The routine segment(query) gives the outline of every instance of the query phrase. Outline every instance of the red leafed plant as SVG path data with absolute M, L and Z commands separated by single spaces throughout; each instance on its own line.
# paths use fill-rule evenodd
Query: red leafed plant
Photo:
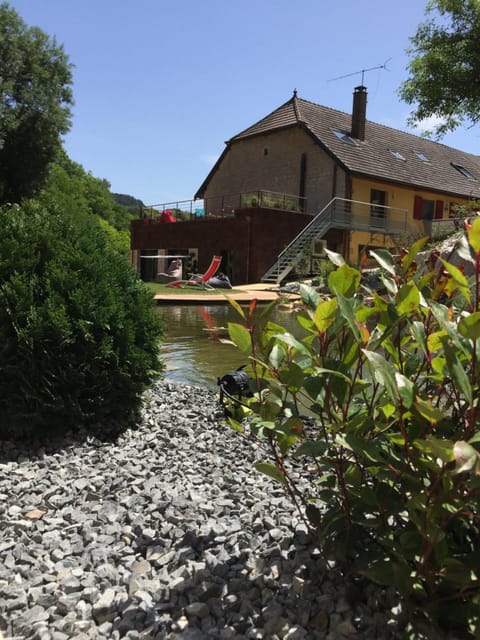
M 282 483 L 299 508 L 324 556 L 351 574 L 365 576 L 377 583 L 395 586 L 403 604 L 409 637 L 440 638 L 443 630 L 457 638 L 480 638 L 480 407 L 480 219 L 476 219 L 457 242 L 456 253 L 462 266 L 456 266 L 436 253 L 421 256 L 427 239 L 420 240 L 396 258 L 386 250 L 371 252 L 381 271 L 382 289 L 371 290 L 362 272 L 345 263 L 341 256 L 328 252 L 337 267 L 328 278 L 330 295 L 326 298 L 310 287 L 301 286 L 303 309 L 298 315 L 299 332 L 295 336 L 271 320 L 270 307 L 259 314 L 253 303 L 247 312 L 232 302 L 242 320 L 229 326 L 230 338 L 250 357 L 249 371 L 256 393 L 241 405 L 233 403 L 229 426 L 264 443 L 267 457 L 256 468 Z M 307 491 L 294 479 L 301 468 Z

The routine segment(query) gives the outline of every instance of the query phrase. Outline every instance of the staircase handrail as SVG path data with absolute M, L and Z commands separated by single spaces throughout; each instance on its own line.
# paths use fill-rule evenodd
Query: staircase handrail
M 299 237 L 304 235 L 313 225 L 319 221 L 322 215 L 332 204 L 337 198 L 334 198 L 319 212 L 315 215 L 312 219 L 300 232 L 277 256 L 277 260 L 285 253 L 298 241 Z
M 387 234 L 393 236 L 397 234 L 406 234 L 411 231 L 408 219 L 408 210 L 371 203 L 363 202 L 339 197 L 335 197 L 326 204 L 283 250 L 279 253 L 275 262 L 265 273 L 262 277 L 262 281 L 277 271 L 275 277 L 278 282 L 286 275 L 301 258 L 306 249 L 305 245 L 309 241 L 324 235 L 333 226 Z M 393 215 L 388 215 L 388 211 L 403 214 L 403 220 Z M 338 203 L 345 203 L 339 208 Z M 364 213 L 357 214 L 364 209 Z

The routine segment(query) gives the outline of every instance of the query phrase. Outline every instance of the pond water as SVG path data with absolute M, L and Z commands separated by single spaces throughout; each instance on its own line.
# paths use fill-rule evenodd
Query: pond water
M 167 331 L 161 351 L 163 361 L 166 367 L 165 376 L 167 380 L 213 388 L 217 388 L 217 379 L 249 361 L 234 345 L 228 343 L 227 322 L 239 322 L 239 315 L 227 304 L 219 305 L 158 305 L 158 311 L 166 321 Z M 296 325 L 294 314 L 275 310 L 272 320 L 290 330 Z

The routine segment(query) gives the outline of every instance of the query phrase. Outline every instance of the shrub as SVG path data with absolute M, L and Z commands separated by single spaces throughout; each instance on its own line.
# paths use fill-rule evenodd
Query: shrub
M 282 483 L 301 510 L 316 543 L 326 557 L 352 576 L 362 576 L 384 585 L 393 585 L 402 599 L 407 637 L 440 638 L 444 628 L 456 638 L 479 638 L 480 586 L 480 432 L 479 428 L 480 368 L 480 220 L 475 221 L 457 248 L 473 276 L 468 280 L 460 269 L 438 258 L 434 253 L 419 267 L 414 260 L 427 241 L 419 240 L 396 260 L 385 249 L 372 252 L 382 270 L 383 294 L 364 288 L 361 272 L 348 265 L 336 254 L 328 253 L 338 266 L 328 277 L 330 296 L 324 300 L 312 288 L 302 287 L 303 311 L 297 316 L 302 337 L 292 335 L 269 319 L 269 308 L 259 315 L 253 303 L 247 312 L 232 302 L 243 321 L 229 324 L 230 338 L 250 357 L 249 374 L 254 380 L 255 396 L 241 405 L 232 402 L 230 427 L 263 443 L 270 456 L 256 468 Z M 299 466 L 308 490 L 300 488 L 296 479 Z
M 92 216 L 71 217 L 54 212 L 33 203 L 1 208 L 2 232 L 0 239 L 0 435 L 36 434 L 43 429 L 80 427 L 103 418 L 119 418 L 127 415 L 138 405 L 141 393 L 160 367 L 158 346 L 163 326 L 154 309 L 152 296 L 137 278 L 125 259 L 109 244 L 107 236 Z

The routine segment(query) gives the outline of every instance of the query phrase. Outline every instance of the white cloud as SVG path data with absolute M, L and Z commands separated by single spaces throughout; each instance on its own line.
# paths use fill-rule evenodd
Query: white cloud
M 420 121 L 416 124 L 415 129 L 420 131 L 422 135 L 426 133 L 436 131 L 437 127 L 443 125 L 447 121 L 443 118 L 435 114 L 425 119 Z

